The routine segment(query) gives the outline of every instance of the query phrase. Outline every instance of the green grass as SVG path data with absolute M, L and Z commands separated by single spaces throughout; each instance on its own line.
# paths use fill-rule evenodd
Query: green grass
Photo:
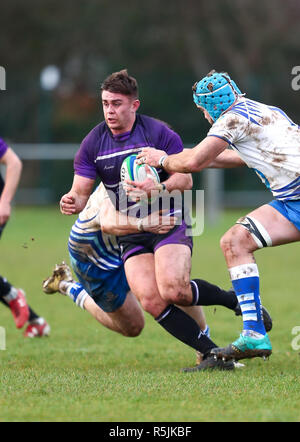
M 150 316 L 146 314 L 146 327 L 138 338 L 125 338 L 104 328 L 86 313 L 77 308 L 68 298 L 44 295 L 41 290 L 41 282 L 50 272 L 54 264 L 68 258 L 66 245 L 69 229 L 74 219 L 61 216 L 56 208 L 16 208 L 1 241 L 1 274 L 14 284 L 25 289 L 31 307 L 50 322 L 51 337 L 40 339 L 25 339 L 15 327 L 9 310 L 0 306 L 0 325 L 6 329 L 6 350 L 0 352 L 1 379 L 0 384 L 0 421 L 69 421 L 150 422 L 235 421 L 300 421 L 299 351 L 292 350 L 292 327 L 300 325 L 297 275 L 299 271 L 299 245 L 295 244 L 257 252 L 256 256 L 260 271 L 263 303 L 272 313 L 274 327 L 270 334 L 274 352 L 267 362 L 257 359 L 245 361 L 246 368 L 232 372 L 181 373 L 180 368 L 194 364 L 195 358 L 193 350 L 178 342 L 161 329 Z M 192 274 L 227 287 L 231 284 L 218 243 L 222 234 L 244 211 L 227 213 L 217 226 L 205 227 L 204 235 L 195 239 Z M 238 336 L 241 328 L 241 320 L 222 307 L 206 307 L 205 311 L 212 334 L 212 339 L 220 345 L 225 345 Z

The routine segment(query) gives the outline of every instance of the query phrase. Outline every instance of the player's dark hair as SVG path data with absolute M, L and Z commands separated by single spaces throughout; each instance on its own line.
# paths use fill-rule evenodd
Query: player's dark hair
M 105 90 L 114 93 L 118 93 L 129 96 L 136 99 L 138 98 L 138 84 L 135 78 L 128 75 L 127 68 L 120 71 L 113 73 L 107 77 L 104 81 L 101 86 L 101 93 Z

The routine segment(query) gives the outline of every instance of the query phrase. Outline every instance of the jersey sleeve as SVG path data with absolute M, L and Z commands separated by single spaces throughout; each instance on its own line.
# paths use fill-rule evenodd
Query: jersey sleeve
M 95 162 L 93 156 L 94 149 L 90 139 L 89 134 L 82 142 L 80 147 L 75 156 L 74 163 L 74 168 L 75 174 L 84 177 L 92 179 L 97 179 L 97 174 Z
M 229 112 L 219 118 L 212 126 L 207 135 L 208 136 L 215 136 L 220 138 L 226 141 L 230 144 L 234 144 L 241 140 L 245 136 L 246 130 L 248 124 L 248 120 L 240 116 L 240 115 Z
M 3 157 L 6 152 L 8 148 L 8 146 L 4 141 L 4 140 L 0 138 L 0 160 Z
M 183 143 L 179 135 L 175 132 L 167 128 L 165 129 L 167 130 L 162 131 L 159 141 L 159 146 L 154 146 L 159 149 L 163 150 L 169 155 L 180 153 L 183 149 Z

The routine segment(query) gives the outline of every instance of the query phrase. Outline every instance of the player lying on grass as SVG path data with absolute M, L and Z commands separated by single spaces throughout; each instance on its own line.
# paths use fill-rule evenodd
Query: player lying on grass
M 70 268 L 64 263 L 56 266 L 51 276 L 43 282 L 43 291 L 48 294 L 59 292 L 68 296 L 80 307 L 88 311 L 95 319 L 108 328 L 126 336 L 137 336 L 142 330 L 144 326 L 144 316 L 139 303 L 130 291 L 126 278 L 120 251 L 115 235 L 121 235 L 130 232 L 138 232 L 139 219 L 124 216 L 115 210 L 102 184 L 90 197 L 86 206 L 71 229 L 68 245 L 71 263 L 79 283 L 74 282 Z M 151 217 L 143 218 L 143 226 L 145 231 L 163 234 L 172 228 L 176 220 L 167 216 L 157 215 L 156 220 L 152 213 Z M 236 314 L 240 314 L 236 297 L 234 292 L 226 292 L 211 285 L 210 288 L 214 301 L 234 310 Z M 186 308 L 182 307 L 188 314 L 192 315 L 207 336 L 208 330 L 203 318 L 200 306 Z M 233 368 L 233 363 L 216 363 L 212 357 L 200 364 L 199 360 L 197 369 L 216 368 L 224 367 L 229 369 Z M 272 328 L 271 319 L 265 311 L 267 327 Z
M 193 86 L 193 100 L 212 126 L 205 139 L 192 149 L 187 149 L 182 153 L 168 156 L 165 152 L 147 148 L 138 157 L 144 162 L 155 167 L 162 166 L 167 172 L 193 172 L 200 171 L 207 167 L 234 167 L 246 165 L 253 169 L 275 196 L 273 201 L 256 209 L 239 220 L 221 239 L 221 245 L 233 285 L 241 307 L 243 318 L 243 330 L 239 338 L 227 347 L 215 349 L 211 353 L 222 359 L 239 359 L 260 356 L 265 357 L 271 355 L 272 349 L 262 318 L 259 282 L 259 273 L 253 253 L 260 248 L 280 245 L 300 241 L 300 128 L 281 109 L 245 98 L 236 85 L 226 73 L 218 73 L 213 71 Z
M 45 319 L 37 315 L 28 304 L 26 300 L 25 293 L 22 289 L 16 289 L 5 277 L 0 276 L 0 300 L 5 306 L 10 308 L 12 314 L 17 328 L 22 328 L 28 322 L 27 326 L 24 332 L 24 336 L 29 337 L 39 337 L 49 335 L 50 328 Z M 6 167 L 5 183 L 0 173 L 0 238 L 3 230 L 11 215 L 11 204 L 18 186 L 22 169 L 22 162 L 13 150 L 0 137 L 0 163 Z

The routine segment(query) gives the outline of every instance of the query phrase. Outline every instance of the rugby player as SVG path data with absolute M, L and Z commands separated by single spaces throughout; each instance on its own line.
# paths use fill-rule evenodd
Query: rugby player
M 184 208 L 176 206 L 170 208 L 170 214 L 180 218 L 181 222 L 173 227 L 168 233 L 160 235 L 143 231 L 143 224 L 139 222 L 140 233 L 120 236 L 118 240 L 125 265 L 126 277 L 132 292 L 139 300 L 144 310 L 151 314 L 162 327 L 175 337 L 203 354 L 207 364 L 211 363 L 210 351 L 217 346 L 204 332 L 197 322 L 177 306 L 183 306 L 220 304 L 235 309 L 236 299 L 229 293 L 200 279 L 190 280 L 192 237 L 186 234 L 188 222 Z M 120 184 L 120 169 L 123 161 L 127 156 L 140 151 L 142 147 L 149 146 L 163 149 L 166 154 L 175 154 L 183 150 L 182 142 L 179 136 L 165 124 L 155 119 L 137 113 L 140 103 L 138 96 L 137 81 L 124 70 L 110 75 L 102 84 L 101 94 L 104 117 L 105 121 L 97 125 L 84 139 L 74 161 L 75 174 L 71 190 L 61 198 L 60 205 L 62 213 L 69 215 L 80 212 L 85 205 L 92 191 L 96 178 L 99 177 L 110 194 L 117 210 L 130 215 L 132 209 L 125 191 Z M 178 173 L 170 174 L 159 168 L 160 184 L 156 183 L 149 178 L 143 183 L 148 192 L 158 191 L 164 199 L 168 197 L 168 193 L 176 189 L 182 192 L 192 187 L 191 175 Z M 233 368 L 233 362 L 216 361 L 216 366 L 222 369 Z
M 30 337 L 37 337 L 48 336 L 50 332 L 50 327 L 46 320 L 35 313 L 26 301 L 25 292 L 21 289 L 15 288 L 5 277 L 0 276 L 0 301 L 6 306 L 10 308 L 12 314 L 17 328 L 22 328 L 28 322 L 26 329 L 23 336 Z M 6 167 L 5 183 L 0 173 L 0 238 L 11 213 L 11 204 L 19 183 L 22 169 L 22 162 L 12 148 L 7 145 L 0 137 L 0 163 Z
M 254 256 L 255 251 L 264 247 L 277 246 L 300 240 L 300 129 L 280 108 L 247 99 L 227 73 L 213 71 L 193 86 L 193 100 L 212 126 L 205 139 L 192 149 L 169 157 L 164 150 L 144 149 L 139 157 L 141 161 L 155 167 L 160 166 L 168 173 L 181 172 L 186 173 L 200 171 L 206 167 L 236 167 L 246 165 L 254 170 L 272 193 L 274 198 L 271 202 L 256 209 L 238 220 L 236 224 L 227 231 L 220 241 L 235 292 L 238 298 L 243 318 L 243 330 L 238 339 L 225 348 L 214 349 L 211 353 L 218 358 L 239 360 L 244 358 L 267 357 L 272 353 L 272 347 L 264 325 L 262 316 L 259 284 L 260 280 L 258 268 Z
M 47 294 L 52 294 L 58 292 L 69 297 L 80 307 L 86 310 L 99 322 L 106 327 L 125 336 L 133 337 L 139 335 L 144 326 L 144 317 L 140 305 L 132 294 L 127 282 L 120 250 L 117 241 L 116 235 L 139 233 L 139 219 L 126 216 L 116 211 L 103 185 L 101 183 L 90 197 L 86 206 L 71 229 L 68 244 L 71 265 L 79 282 L 74 281 L 70 267 L 64 261 L 61 265 L 56 265 L 50 277 L 43 281 L 43 291 Z M 144 231 L 162 235 L 168 232 L 174 225 L 176 219 L 165 216 L 151 214 L 142 220 Z M 178 306 L 193 318 L 208 337 L 210 328 L 205 324 L 205 320 L 200 306 L 186 307 Z M 202 362 L 202 355 L 197 352 L 196 366 L 183 371 L 190 371 L 220 368 L 213 358 L 207 358 Z M 233 291 L 228 296 L 236 314 L 240 314 L 236 297 Z M 268 325 L 273 326 L 269 321 Z
M 74 280 L 70 269 L 66 263 L 56 265 L 51 276 L 43 282 L 43 291 L 48 294 L 59 292 L 70 297 L 78 306 L 86 310 L 104 326 L 125 336 L 133 337 L 138 335 L 144 327 L 144 316 L 139 303 L 130 291 L 126 278 L 122 259 L 116 236 L 133 233 L 139 233 L 139 219 L 117 213 L 102 183 L 101 183 L 90 197 L 85 208 L 79 215 L 71 230 L 68 243 L 69 252 L 71 265 L 79 282 Z M 154 234 L 164 234 L 174 227 L 175 219 L 168 216 L 161 216 L 158 212 L 155 216 L 151 215 L 143 219 L 143 228 L 145 232 L 150 232 Z

